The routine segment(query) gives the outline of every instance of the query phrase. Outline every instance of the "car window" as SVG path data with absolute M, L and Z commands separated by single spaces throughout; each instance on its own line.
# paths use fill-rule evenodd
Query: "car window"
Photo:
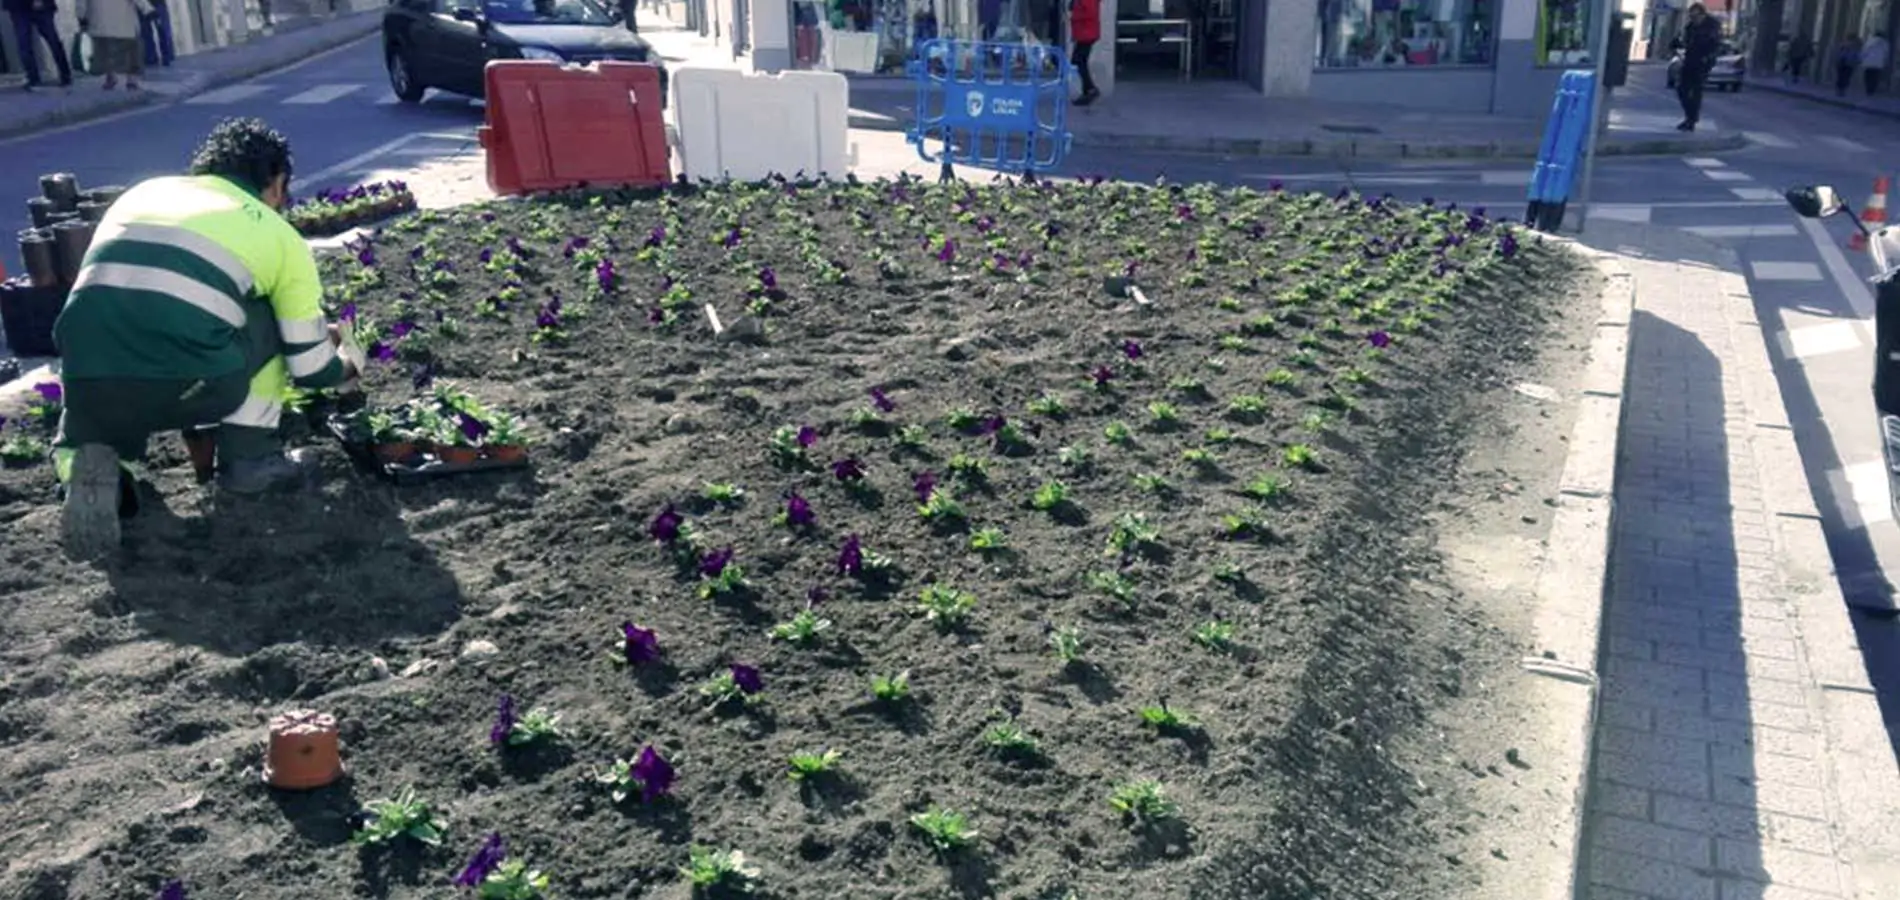
M 591 0 L 485 0 L 483 10 L 489 21 L 499 24 L 553 24 L 604 25 L 612 23 L 613 18 L 605 7 Z

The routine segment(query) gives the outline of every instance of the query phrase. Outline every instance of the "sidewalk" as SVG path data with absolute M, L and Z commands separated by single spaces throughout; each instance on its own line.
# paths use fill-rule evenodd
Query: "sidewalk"
M 1627 255 L 1635 290 L 1611 559 L 1612 582 L 1604 609 L 1599 706 L 1582 867 L 1591 900 L 1894 900 L 1900 888 L 1900 771 L 1853 633 L 1745 280 L 1734 252 L 1674 229 L 1607 222 L 1592 227 L 1587 243 Z
M 1346 104 L 1296 98 L 1267 98 L 1236 82 L 1207 82 L 1196 84 L 1124 82 L 1095 106 L 1069 109 L 1068 125 L 1077 146 L 1254 156 L 1312 156 L 1378 158 L 1536 158 L 1542 140 L 1544 120 L 1484 115 L 1421 112 L 1407 107 Z M 1606 155 L 1652 154 L 1691 155 L 1738 149 L 1747 143 L 1742 133 L 1705 120 L 1703 129 L 1687 135 L 1674 130 L 1680 117 L 1671 110 L 1648 111 L 1629 103 L 1614 106 L 1601 150 Z M 905 131 L 915 120 L 916 87 L 906 80 L 854 76 L 851 80 L 850 126 L 858 129 Z M 728 49 L 666 20 L 659 12 L 641 10 L 641 33 L 671 67 L 683 65 L 743 68 Z
M 1866 96 L 1858 78 L 1845 97 L 1837 96 L 1831 85 L 1824 85 L 1807 82 L 1791 85 L 1779 76 L 1765 76 L 1748 81 L 1747 88 L 1803 98 L 1818 103 L 1893 118 L 1900 118 L 1900 96 L 1886 95 L 1872 97 Z
M 381 26 L 381 3 L 339 0 L 339 7 L 370 7 L 336 16 L 291 18 L 243 43 L 178 58 L 170 68 L 148 68 L 144 91 L 103 91 L 98 78 L 82 76 L 70 90 L 49 86 L 28 93 L 16 85 L 0 88 L 0 139 L 96 118 L 125 110 L 184 97 L 243 80 L 290 64 L 372 34 Z

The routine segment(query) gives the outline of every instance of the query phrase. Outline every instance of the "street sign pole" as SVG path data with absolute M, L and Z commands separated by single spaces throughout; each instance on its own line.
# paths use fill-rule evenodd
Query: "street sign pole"
M 1577 198 L 1577 232 L 1581 233 L 1586 226 L 1590 208 L 1590 196 L 1599 139 L 1607 100 L 1610 89 L 1605 83 L 1611 21 L 1618 13 L 1615 0 L 1597 0 L 1595 14 L 1592 58 L 1595 72 L 1581 178 Z

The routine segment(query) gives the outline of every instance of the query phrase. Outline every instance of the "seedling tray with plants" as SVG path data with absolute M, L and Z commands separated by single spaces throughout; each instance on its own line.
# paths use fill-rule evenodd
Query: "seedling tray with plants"
M 399 480 L 416 480 L 471 473 L 524 468 L 529 465 L 527 441 L 515 416 L 489 407 L 467 392 L 443 381 L 435 384 L 425 394 L 401 404 L 377 408 L 366 405 L 352 412 L 329 414 L 323 423 L 359 468 Z
M 407 184 L 399 180 L 325 190 L 312 197 L 296 201 L 286 212 L 287 220 L 306 237 L 329 237 L 359 227 L 383 221 L 417 209 L 416 201 Z
M 1480 601 L 1446 585 L 1439 530 L 1467 469 L 1496 484 L 1495 385 L 1533 379 L 1554 320 L 1594 306 L 1586 265 L 1485 212 L 1390 198 L 1164 184 L 772 181 L 576 194 L 409 215 L 320 262 L 330 317 L 351 322 L 367 354 L 363 411 L 323 420 L 312 445 L 336 470 L 341 442 L 394 478 L 432 474 L 438 454 L 498 447 L 525 430 L 541 463 L 513 478 L 438 479 L 394 494 L 371 479 L 327 478 L 319 495 L 199 513 L 184 456 L 169 436 L 153 442 L 151 473 L 172 514 L 127 523 L 128 565 L 108 573 L 60 563 L 45 470 L 0 471 L 0 570 L 24 603 L 0 605 L 0 632 L 33 637 L 0 676 L 32 690 L 0 691 L 0 777 L 35 786 L 9 798 L 0 897 L 84 884 L 88 896 L 142 897 L 175 878 L 199 898 L 296 896 L 666 898 L 741 892 L 780 898 L 1459 897 L 1474 866 L 1449 866 L 1475 799 L 1450 699 L 1494 682 L 1491 661 L 1517 658 Z M 266 793 L 243 739 L 281 708 L 316 708 L 338 719 L 350 785 L 289 799 Z

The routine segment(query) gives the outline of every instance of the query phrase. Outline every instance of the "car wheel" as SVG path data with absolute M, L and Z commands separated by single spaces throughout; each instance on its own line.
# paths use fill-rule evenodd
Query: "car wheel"
M 1731 93 L 1738 93 L 1742 90 L 1743 84 L 1739 81 L 1731 85 L 1729 89 Z
M 390 84 L 393 92 L 400 101 L 410 104 L 420 103 L 428 87 L 417 80 L 406 51 L 393 48 L 387 52 L 386 61 Z

